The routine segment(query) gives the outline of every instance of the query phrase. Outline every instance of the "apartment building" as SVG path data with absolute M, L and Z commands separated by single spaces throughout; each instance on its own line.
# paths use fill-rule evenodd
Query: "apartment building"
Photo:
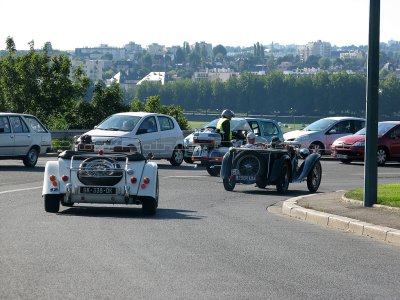
M 315 42 L 310 42 L 308 43 L 304 46 L 300 47 L 300 55 L 302 60 L 305 61 L 312 55 L 314 56 L 318 56 L 327 58 L 331 58 L 331 44 L 328 42 L 323 42 L 319 40 Z

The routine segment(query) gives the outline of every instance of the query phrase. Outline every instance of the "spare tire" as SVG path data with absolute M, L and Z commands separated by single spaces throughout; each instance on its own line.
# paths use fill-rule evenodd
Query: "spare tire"
M 234 158 L 233 163 L 233 169 L 237 169 L 239 173 L 236 175 L 249 176 L 255 176 L 257 181 L 261 180 L 264 176 L 266 168 L 266 159 L 259 153 L 256 151 L 250 150 L 248 151 L 242 151 Z
M 90 185 L 111 186 L 116 184 L 123 178 L 123 173 L 120 164 L 116 161 L 110 158 L 106 157 L 90 157 L 82 162 L 79 167 L 78 174 L 78 178 L 82 183 L 86 185 Z

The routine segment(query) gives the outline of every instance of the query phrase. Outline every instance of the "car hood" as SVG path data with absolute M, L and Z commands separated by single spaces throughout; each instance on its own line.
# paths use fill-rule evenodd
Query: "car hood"
M 365 141 L 365 135 L 348 135 L 337 139 L 335 142 L 335 143 L 340 142 L 348 144 L 353 144 L 357 142 L 361 142 Z
M 94 129 L 85 133 L 85 135 L 96 136 L 118 137 L 134 137 L 135 135 L 131 133 L 133 132 L 119 131 L 114 131 L 106 130 Z
M 316 132 L 317 131 L 310 131 L 298 130 L 294 130 L 296 131 L 291 131 L 286 133 L 283 135 L 284 139 L 284 140 L 295 139 L 302 136 L 310 135 Z

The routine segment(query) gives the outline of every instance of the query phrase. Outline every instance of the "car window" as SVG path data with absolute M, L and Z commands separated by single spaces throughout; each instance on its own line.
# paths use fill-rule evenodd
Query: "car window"
M 3 133 L 9 133 L 11 132 L 10 127 L 8 120 L 9 119 L 5 116 L 1 116 L 0 119 L 0 134 Z
M 259 126 L 258 122 L 254 121 L 248 121 L 249 124 L 253 132 L 258 136 L 260 136 L 261 135 Z
M 335 134 L 344 134 L 349 133 L 347 134 L 353 133 L 351 128 L 351 126 L 352 128 L 350 119 L 345 121 L 340 121 L 332 127 L 330 131 L 328 132 Z
M 159 116 L 158 118 L 160 126 L 160 129 L 161 131 L 170 130 L 174 128 L 174 124 L 171 118 L 163 116 Z
M 23 120 L 18 116 L 11 116 L 10 119 L 11 126 L 14 133 L 18 133 L 29 132 L 29 130 L 27 126 Z
M 153 132 L 157 132 L 158 131 L 155 117 L 153 116 L 146 118 L 142 123 L 139 128 L 139 130 L 145 130 L 145 132 L 149 133 Z
M 337 121 L 330 119 L 321 119 L 319 120 L 314 122 L 309 125 L 302 130 L 307 131 L 321 131 L 326 130 Z
M 267 122 L 263 121 L 265 122 L 261 122 L 261 124 L 263 135 L 277 135 L 279 132 L 277 126 L 272 122 Z
M 352 131 L 353 133 L 357 132 L 363 128 L 365 127 L 365 121 L 353 120 L 355 121 L 352 121 L 354 127 Z
M 47 131 L 41 123 L 34 117 L 29 116 L 25 116 L 25 119 L 28 125 L 34 132 L 41 133 L 46 133 Z
M 106 130 L 117 131 L 115 130 L 129 131 L 133 129 L 134 128 L 141 118 L 141 117 L 137 116 L 125 115 L 112 115 L 103 121 L 96 127 L 97 129 Z

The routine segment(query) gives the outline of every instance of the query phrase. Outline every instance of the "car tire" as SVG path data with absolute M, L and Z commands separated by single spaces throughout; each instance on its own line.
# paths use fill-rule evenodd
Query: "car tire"
M 388 157 L 387 151 L 383 148 L 381 147 L 379 147 L 377 151 L 377 162 L 379 166 L 381 166 L 385 165 L 386 162 Z
M 216 166 L 212 167 L 210 166 L 206 166 L 206 169 L 209 175 L 215 177 L 220 175 L 220 171 L 222 169 L 218 166 L 217 168 Z
M 277 192 L 280 194 L 286 194 L 288 190 L 289 186 L 289 170 L 290 170 L 288 162 L 284 162 L 282 168 L 282 172 L 280 176 L 277 181 L 276 186 Z
M 159 182 L 158 173 L 157 171 L 156 182 L 156 187 L 155 198 L 149 197 L 145 197 L 142 202 L 142 211 L 144 215 L 149 215 L 147 216 L 154 215 L 155 215 L 157 210 L 158 205 L 159 193 Z
M 238 169 L 240 175 L 244 175 L 255 176 L 257 179 L 262 178 L 265 171 L 265 166 L 266 162 L 263 156 L 255 151 L 251 150 L 249 151 L 243 151 L 238 154 L 235 158 L 232 164 L 233 168 Z
M 347 159 L 340 159 L 340 161 L 344 164 L 350 164 L 352 161 L 353 160 Z
M 315 193 L 318 189 L 320 185 L 322 176 L 322 169 L 321 164 L 319 160 L 317 160 L 313 167 L 313 168 L 309 173 L 307 177 L 307 185 L 308 189 L 311 193 Z
M 170 160 L 171 165 L 176 166 L 180 166 L 182 163 L 184 159 L 184 157 L 183 153 L 184 153 L 183 149 L 176 147 L 173 152 L 171 157 Z
M 261 179 L 260 177 L 256 182 L 256 186 L 259 188 L 263 189 L 266 188 L 267 184 L 267 180 L 263 178 Z
M 79 181 L 86 185 L 91 185 L 98 186 L 96 185 L 105 186 L 112 186 L 116 184 L 121 180 L 123 176 L 123 172 L 119 163 L 112 159 L 107 157 L 97 157 L 91 157 L 85 160 L 80 164 L 78 172 L 78 177 Z M 101 166 L 102 170 L 98 170 L 91 171 L 90 167 L 94 169 Z M 99 176 L 100 172 L 104 172 L 103 176 Z M 121 171 L 117 170 L 117 171 L 109 169 L 121 169 Z
M 39 155 L 39 153 L 37 149 L 36 148 L 32 148 L 28 151 L 27 155 L 23 158 L 23 164 L 27 167 L 33 167 L 36 165 Z
M 312 152 L 318 153 L 322 155 L 323 153 L 324 155 L 325 150 L 323 144 L 320 142 L 312 142 L 309 147 L 309 150 Z
M 44 197 L 44 208 L 46 212 L 52 213 L 56 213 L 59 211 L 60 203 L 60 195 L 49 194 L 45 194 Z
M 236 181 L 234 176 L 229 176 L 231 177 L 223 178 L 223 184 L 226 191 L 233 191 L 234 187 L 235 189 Z

